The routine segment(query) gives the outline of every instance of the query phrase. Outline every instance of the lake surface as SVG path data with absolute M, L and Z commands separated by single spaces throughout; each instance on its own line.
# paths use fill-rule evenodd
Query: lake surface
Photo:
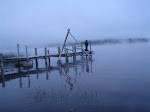
M 39 69 L 37 70 L 34 63 L 34 68 L 30 70 L 23 70 L 19 71 L 15 68 L 13 64 L 5 65 L 5 75 L 11 70 L 10 74 L 11 73 L 16 72 L 15 76 L 9 77 L 0 81 L 0 111 L 3 112 L 150 112 L 150 43 L 136 43 L 134 44 L 121 44 L 115 45 L 93 46 L 92 48 L 95 52 L 92 58 L 92 60 L 87 57 L 78 57 L 76 62 L 71 57 L 69 63 L 64 63 L 65 62 L 63 58 L 63 66 L 61 68 L 56 65 L 57 58 L 51 59 L 51 67 L 45 67 L 44 60 L 39 60 Z

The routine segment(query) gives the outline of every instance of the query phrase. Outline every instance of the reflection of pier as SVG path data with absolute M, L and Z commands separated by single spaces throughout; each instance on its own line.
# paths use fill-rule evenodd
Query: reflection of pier
M 85 69 L 87 73 L 92 72 L 92 64 L 93 60 L 86 57 L 84 59 L 84 57 L 79 60 L 73 60 L 75 61 L 68 63 L 70 62 L 62 63 L 61 65 L 54 67 L 45 65 L 47 66 L 44 68 L 40 68 L 36 67 L 35 69 L 28 70 L 30 69 L 25 70 L 21 70 L 19 66 L 18 71 L 19 72 L 13 73 L 9 73 L 5 72 L 4 74 L 4 71 L 1 75 L 0 79 L 0 83 L 2 83 L 2 86 L 5 87 L 5 83 L 8 81 L 13 80 L 19 78 L 20 89 L 21 87 L 22 89 L 22 83 L 23 77 L 27 77 L 28 79 L 28 86 L 30 89 L 30 75 L 35 74 L 38 76 L 35 78 L 39 79 L 39 74 L 44 73 L 46 73 L 46 80 L 49 80 L 49 75 L 51 71 L 59 71 L 60 75 L 61 75 L 66 77 L 66 81 L 70 86 L 71 91 L 73 88 L 73 84 L 75 84 L 78 77 L 80 77 L 83 71 L 84 73 Z M 75 78 L 71 78 L 71 76 L 69 76 L 69 70 L 70 68 L 74 68 L 74 72 L 71 73 L 75 73 Z M 80 71 L 77 69 L 81 68 Z M 73 82 L 70 81 L 73 80 Z

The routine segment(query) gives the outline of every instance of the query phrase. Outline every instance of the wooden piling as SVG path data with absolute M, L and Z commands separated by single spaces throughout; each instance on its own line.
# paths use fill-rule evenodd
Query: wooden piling
M 83 53 L 83 43 L 81 41 L 81 47 L 82 57 L 82 59 L 84 54 Z
M 74 57 L 73 57 L 75 61 L 76 59 L 76 44 L 74 44 Z
M 36 68 L 38 68 L 38 58 L 35 59 L 36 64 Z M 38 53 L 37 55 L 37 48 L 35 48 L 35 55 L 37 58 Z
M 35 56 L 37 56 L 37 48 L 35 48 Z
M 4 72 L 4 68 L 3 59 L 1 59 L 1 64 L 0 62 L 1 67 L 0 65 L 1 69 L 1 74 L 5 73 Z
M 47 50 L 47 54 L 49 55 L 49 50 Z
M 5 79 L 4 74 L 4 69 L 3 65 L 4 67 L 3 63 L 3 59 L 2 58 L 0 62 L 2 63 L 0 63 L 1 71 L 2 84 L 2 87 L 5 87 L 5 80 L 4 77 Z
M 28 64 L 28 52 L 27 45 L 25 45 L 26 52 L 26 56 L 27 62 Z
M 17 52 L 19 58 L 20 56 L 19 44 L 17 44 Z
M 66 62 L 70 61 L 69 60 L 68 55 L 68 48 L 65 48 L 65 54 Z
M 47 48 L 45 48 L 45 64 L 47 67 Z
M 60 54 L 60 49 L 62 48 L 58 47 L 58 54 Z
M 92 56 L 92 52 L 91 45 L 91 41 L 89 39 L 90 50 L 91 58 Z
M 90 51 L 91 53 L 91 41 L 89 39 Z
M 48 57 L 49 67 L 50 65 L 50 54 L 49 50 L 47 50 Z

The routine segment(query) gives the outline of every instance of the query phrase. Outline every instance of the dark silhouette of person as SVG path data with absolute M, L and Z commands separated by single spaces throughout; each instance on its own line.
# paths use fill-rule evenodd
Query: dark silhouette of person
M 86 39 L 85 44 L 85 51 L 88 51 L 88 41 Z

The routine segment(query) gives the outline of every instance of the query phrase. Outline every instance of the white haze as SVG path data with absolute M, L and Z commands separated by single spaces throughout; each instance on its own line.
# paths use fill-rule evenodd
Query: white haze
M 149 15 L 150 7 L 149 8 L 150 0 L 1 0 L 0 3 L 0 49 L 12 47 L 16 47 L 16 44 L 19 43 L 22 45 L 29 44 L 27 45 L 40 46 L 45 45 L 53 43 L 62 43 L 65 37 L 68 28 L 70 28 L 73 35 L 79 40 L 83 40 L 88 39 L 88 40 L 97 39 L 113 38 L 144 37 L 149 38 L 150 34 L 149 32 L 150 26 L 150 13 Z

